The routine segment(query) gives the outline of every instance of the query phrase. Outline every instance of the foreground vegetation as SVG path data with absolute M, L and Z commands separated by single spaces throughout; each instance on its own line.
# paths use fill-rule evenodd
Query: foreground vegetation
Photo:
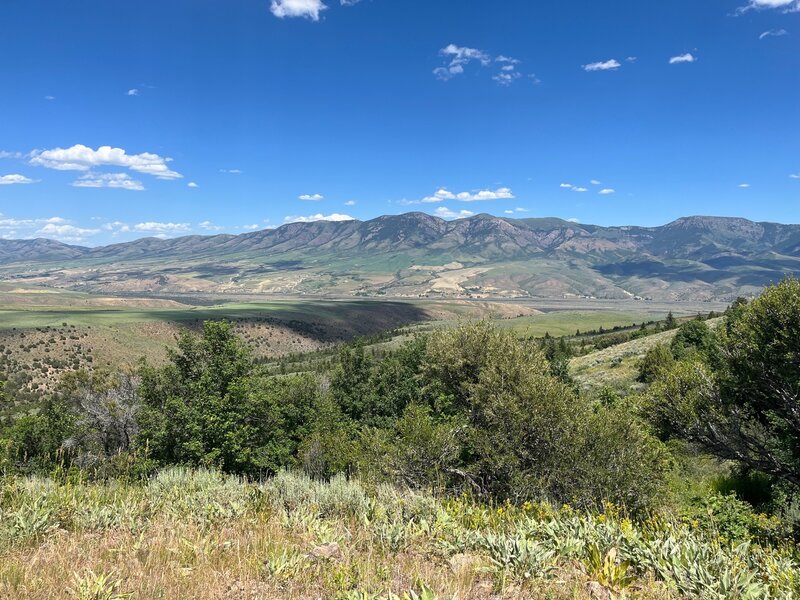
M 202 334 L 184 333 L 163 364 L 142 363 L 132 371 L 80 373 L 65 379 L 57 393 L 41 396 L 37 411 L 0 428 L 0 582 L 12 596 L 57 597 L 56 573 L 71 565 L 76 574 L 68 592 L 77 598 L 152 597 L 387 597 L 601 597 L 792 598 L 800 593 L 798 568 L 800 431 L 800 282 L 788 279 L 753 302 L 736 302 L 722 319 L 659 322 L 581 339 L 523 338 L 483 321 L 407 336 L 402 343 L 368 348 L 360 341 L 341 347 L 335 357 L 309 363 L 310 371 L 285 375 L 261 363 L 228 322 L 205 322 Z M 637 387 L 623 393 L 609 388 L 582 390 L 573 381 L 565 360 L 576 347 L 615 345 L 653 338 L 636 369 Z
M 345 598 L 350 599 L 387 598 L 391 593 L 403 598 L 583 598 L 622 595 L 653 598 L 791 598 L 800 591 L 796 558 L 792 545 L 763 546 L 748 538 L 731 538 L 712 517 L 702 523 L 654 517 L 636 523 L 610 505 L 601 513 L 586 513 L 567 506 L 536 504 L 485 506 L 464 498 L 437 499 L 429 495 L 385 486 L 366 487 L 339 476 L 326 483 L 285 472 L 260 485 L 206 470 L 194 471 L 171 468 L 145 483 L 91 483 L 69 480 L 9 478 L 3 482 L 0 510 L 0 596 L 14 598 Z

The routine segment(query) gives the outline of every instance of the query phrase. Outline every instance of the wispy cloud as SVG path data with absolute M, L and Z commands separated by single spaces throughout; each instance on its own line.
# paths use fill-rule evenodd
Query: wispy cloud
M 466 218 L 474 215 L 476 213 L 466 210 L 454 211 L 446 207 L 442 206 L 437 208 L 434 212 L 435 215 L 441 218 L 445 219 L 449 219 Z
M 742 183 L 738 185 L 739 188 L 746 189 L 751 187 L 751 184 L 747 183 Z
M 284 218 L 284 223 L 308 223 L 321 221 L 340 222 L 356 220 L 352 217 L 345 214 L 333 213 L 329 215 L 317 214 L 306 216 L 288 216 Z
M 356 205 L 356 201 L 352 200 L 349 200 L 344 203 L 345 206 L 351 207 Z
M 208 231 L 221 231 L 225 229 L 225 226 L 217 225 L 210 221 L 206 220 L 197 225 L 202 229 Z
M 529 209 L 519 207 L 517 208 L 506 210 L 505 209 L 504 214 L 510 214 L 508 215 L 519 213 L 525 213 L 529 212 Z
M 478 49 L 458 46 L 454 44 L 451 44 L 440 50 L 439 54 L 447 59 L 447 65 L 434 69 L 434 74 L 440 79 L 447 80 L 453 77 L 464 73 L 465 66 L 474 61 L 484 66 L 491 64 L 491 57 L 486 53 Z
M 587 72 L 603 71 L 614 70 L 620 69 L 621 65 L 616 59 L 609 59 L 611 60 L 590 63 L 581 66 Z
M 127 173 L 120 173 L 98 174 L 90 172 L 82 176 L 77 180 L 72 183 L 73 187 L 88 188 L 98 188 L 123 189 L 133 191 L 143 191 L 145 188 L 142 182 L 132 179 Z
M 139 96 L 141 91 L 137 88 L 132 88 L 127 91 L 126 95 L 129 96 Z
M 109 166 L 124 167 L 136 172 L 151 175 L 161 179 L 168 180 L 182 178 L 181 174 L 169 168 L 167 163 L 172 162 L 171 158 L 163 157 L 153 153 L 129 154 L 123 149 L 104 145 L 96 150 L 80 144 L 67 148 L 58 148 L 41 151 L 36 150 L 31 153 L 30 164 L 58 170 L 73 171 L 88 171 L 94 167 Z
M 769 30 L 764 32 L 759 35 L 759 40 L 762 40 L 768 37 L 780 37 L 788 35 L 788 31 L 784 29 L 776 29 L 774 30 Z
M 446 61 L 444 65 L 436 68 L 433 72 L 439 80 L 448 80 L 465 72 L 465 68 L 471 63 L 476 63 L 483 67 L 493 66 L 497 69 L 492 78 L 498 85 L 509 86 L 524 75 L 517 69 L 522 62 L 515 58 L 503 55 L 499 55 L 493 58 L 488 52 L 477 49 L 450 44 L 438 52 Z
M 318 21 L 321 12 L 328 8 L 321 0 L 272 0 L 270 9 L 273 15 L 279 18 L 288 18 L 298 17 L 307 18 L 313 21 Z
M 248 231 L 251 231 L 259 229 L 259 224 L 249 224 L 241 227 L 241 229 Z
M 735 14 L 739 15 L 747 12 L 751 10 L 780 9 L 785 13 L 800 12 L 800 0 L 749 0 L 748 4 L 737 9 Z
M 298 197 L 299 200 L 306 201 L 320 201 L 324 200 L 324 196 L 320 194 L 316 193 L 314 194 L 305 194 Z
M 569 183 L 561 183 L 559 187 L 563 189 L 568 189 L 574 192 L 584 193 L 589 190 L 585 187 L 573 185 Z
M 30 184 L 35 183 L 34 179 L 31 179 L 20 174 L 10 174 L 6 175 L 0 176 L 0 185 L 7 185 Z
M 674 56 L 669 59 L 669 64 L 693 63 L 697 61 L 697 58 L 691 53 L 687 53 L 675 56 Z
M 798 174 L 791 174 L 788 176 L 792 179 L 800 179 L 800 173 L 796 173 Z
M 219 171 L 220 173 L 233 174 L 242 174 L 243 172 L 242 170 L 238 169 L 220 169 Z

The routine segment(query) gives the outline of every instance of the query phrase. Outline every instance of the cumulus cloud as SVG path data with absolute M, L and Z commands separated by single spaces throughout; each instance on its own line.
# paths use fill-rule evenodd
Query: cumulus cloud
M 284 218 L 284 223 L 308 223 L 322 221 L 338 222 L 351 221 L 355 220 L 354 218 L 346 214 L 333 213 L 329 215 L 318 214 L 306 216 L 288 216 Z
M 87 171 L 96 167 L 107 166 L 124 167 L 136 172 L 151 175 L 160 179 L 169 180 L 182 178 L 181 174 L 169 168 L 167 163 L 172 162 L 171 158 L 162 157 L 153 153 L 129 154 L 123 149 L 109 146 L 101 146 L 96 150 L 80 144 L 67 148 L 58 148 L 41 151 L 32 151 L 29 164 L 57 170 L 72 171 Z
M 351 207 L 356 205 L 356 201 L 352 200 L 349 200 L 344 203 L 345 206 Z
M 674 56 L 669 59 L 669 64 L 693 63 L 697 61 L 697 58 L 691 53 L 685 53 L 685 54 Z
M 563 189 L 568 189 L 572 191 L 581 193 L 589 191 L 586 187 L 578 186 L 573 185 L 569 183 L 561 183 L 559 187 Z
M 609 195 L 613 194 L 617 191 L 616 190 L 612 188 L 605 188 L 601 190 L 598 193 L 602 195 Z
M 67 224 L 62 224 L 48 223 L 36 232 L 35 235 L 56 239 L 69 242 L 82 242 L 88 237 L 97 234 L 101 230 L 95 229 L 86 229 Z
M 324 200 L 324 196 L 320 194 L 314 193 L 316 194 L 305 194 L 298 197 L 299 200 L 306 201 L 320 201 Z
M 131 88 L 133 89 L 129 89 L 126 94 L 128 96 L 137 96 L 140 94 L 140 90 L 136 88 Z
M 34 180 L 19 174 L 11 174 L 7 175 L 0 176 L 0 185 L 32 184 Z
M 272 0 L 270 9 L 273 15 L 279 18 L 294 17 L 300 17 L 307 18 L 313 21 L 319 21 L 319 17 L 321 12 L 328 8 L 321 0 Z
M 615 70 L 619 69 L 621 67 L 621 63 L 614 59 L 610 59 L 610 60 L 591 63 L 582 66 L 583 69 L 588 72 L 600 71 Z
M 435 203 L 453 200 L 465 202 L 488 201 L 503 199 L 514 199 L 515 197 L 511 189 L 506 187 L 502 187 L 495 190 L 481 190 L 469 192 L 454 193 L 445 188 L 441 188 L 432 195 L 426 197 L 419 201 L 406 202 L 406 204 Z
M 442 206 L 437 208 L 434 212 L 435 215 L 441 218 L 445 219 L 449 219 L 466 218 L 474 215 L 476 213 L 466 210 L 454 211 L 446 207 Z
M 195 182 L 189 182 L 187 185 L 187 187 L 192 188 L 197 188 L 200 186 Z
M 125 173 L 95 174 L 90 172 L 82 176 L 77 180 L 72 183 L 73 187 L 123 189 L 133 191 L 143 191 L 145 188 L 141 182 L 133 179 L 129 175 Z
M 784 29 L 778 29 L 776 30 L 769 30 L 764 32 L 759 35 L 759 40 L 762 40 L 768 37 L 780 37 L 788 35 L 788 31 Z
M 142 232 L 149 232 L 165 234 L 167 233 L 182 232 L 187 232 L 191 230 L 190 224 L 186 223 L 174 223 L 168 222 L 164 223 L 160 222 L 142 222 L 133 226 L 133 231 Z

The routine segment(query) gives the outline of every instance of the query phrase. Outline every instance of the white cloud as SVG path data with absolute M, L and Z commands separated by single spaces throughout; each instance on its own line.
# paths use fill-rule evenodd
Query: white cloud
M 588 190 L 588 189 L 584 187 L 574 187 L 573 186 L 572 191 L 581 193 L 589 191 Z
M 124 149 L 107 146 L 100 147 L 96 150 L 83 145 L 78 144 L 66 149 L 56 148 L 51 150 L 35 151 L 31 153 L 30 164 L 58 170 L 88 171 L 93 167 L 108 166 L 124 167 L 136 172 L 152 175 L 160 179 L 168 180 L 182 178 L 181 174 L 170 169 L 167 164 L 173 160 L 152 153 L 128 154 Z
M 440 188 L 431 196 L 426 197 L 419 201 L 406 202 L 406 204 L 433 203 L 441 202 L 451 200 L 456 200 L 464 202 L 489 201 L 503 199 L 514 199 L 515 197 L 511 189 L 506 187 L 502 187 L 495 190 L 482 190 L 471 192 L 454 193 L 444 188 Z
M 571 223 L 580 223 L 579 219 L 575 218 L 570 218 L 566 220 Z
M 219 171 L 220 173 L 233 174 L 242 174 L 243 172 L 242 170 L 238 169 L 220 169 Z
M 467 210 L 455 211 L 443 206 L 437 208 L 434 212 L 435 215 L 441 218 L 445 219 L 449 219 L 466 218 L 474 215 L 475 213 Z
M 283 223 L 308 223 L 321 221 L 340 222 L 356 220 L 352 217 L 345 214 L 334 213 L 329 215 L 324 215 L 318 212 L 318 214 L 307 216 L 286 216 Z
M 123 189 L 133 191 L 143 191 L 145 188 L 141 182 L 133 179 L 129 175 L 125 173 L 96 174 L 91 172 L 82 176 L 77 180 L 72 183 L 73 187 L 90 188 L 100 188 Z
M 697 58 L 693 54 L 689 53 L 686 53 L 681 55 L 671 57 L 669 60 L 669 64 L 692 63 L 696 62 Z
M 9 158 L 15 158 L 17 159 L 22 158 L 25 156 L 20 152 L 19 152 L 0 151 L 0 159 Z
M 190 224 L 186 223 L 176 223 L 146 222 L 133 225 L 133 230 L 139 232 L 153 232 L 165 234 L 171 232 L 187 232 L 191 230 Z
M 601 190 L 598 193 L 602 195 L 609 195 L 613 194 L 617 191 L 616 190 L 612 188 L 605 188 Z
M 739 188 L 746 189 L 751 187 L 751 184 L 747 183 L 742 183 L 738 185 Z
M 34 180 L 19 174 L 10 174 L 6 175 L 0 176 L 0 185 L 30 184 L 35 182 Z
M 343 6 L 353 6 L 359 3 L 362 0 L 340 0 L 340 4 Z
M 78 242 L 84 241 L 87 237 L 97 234 L 101 230 L 95 229 L 86 229 L 66 224 L 59 224 L 49 223 L 37 231 L 34 235 L 49 237 L 61 240 L 61 241 Z
M 259 224 L 248 224 L 250 225 L 245 225 L 241 227 L 244 231 L 245 230 L 251 231 L 259 229 Z
M 310 194 L 305 194 L 298 197 L 299 200 L 308 201 L 319 201 L 324 200 L 324 196 L 320 194 L 314 194 L 308 195 Z
M 452 43 L 440 50 L 440 54 L 450 61 L 444 66 L 436 68 L 433 72 L 440 79 L 447 80 L 457 75 L 464 73 L 464 67 L 475 60 L 483 66 L 488 66 L 491 62 L 491 57 L 486 53 L 477 49 L 457 46 Z
M 199 228 L 209 231 L 220 231 L 225 229 L 225 226 L 216 225 L 210 221 L 206 220 L 198 224 Z
M 790 174 L 789 177 L 793 179 L 800 179 L 800 173 L 796 174 Z
M 273 15 L 279 18 L 294 17 L 302 17 L 311 19 L 313 21 L 318 21 L 320 13 L 328 8 L 321 0 L 272 0 L 270 9 Z
M 352 200 L 349 200 L 344 203 L 345 206 L 351 207 L 356 205 L 356 201 Z
M 509 86 L 516 80 L 522 77 L 522 74 L 514 70 L 508 72 L 504 71 L 493 76 L 492 79 L 499 84 L 505 86 Z
M 742 14 L 750 10 L 777 9 L 783 9 L 784 13 L 800 12 L 800 0 L 749 0 L 748 4 L 737 9 L 735 14 Z
M 776 30 L 770 30 L 766 31 L 759 35 L 759 40 L 762 40 L 768 37 L 780 37 L 788 35 L 788 31 L 784 29 L 778 29 Z
M 574 186 L 572 184 L 568 183 L 561 183 L 559 187 L 561 188 L 572 189 Z
M 598 62 L 590 63 L 582 66 L 583 69 L 588 72 L 599 71 L 615 70 L 620 68 L 621 64 L 615 59 L 610 59 L 610 60 Z
M 512 215 L 516 213 L 525 213 L 529 212 L 529 210 L 524 208 L 516 208 L 514 209 L 505 210 L 503 214 L 507 214 Z
M 57 97 L 50 95 L 48 95 L 44 97 L 45 100 L 50 101 L 54 101 L 56 98 Z
M 103 224 L 101 228 L 106 231 L 112 232 L 112 235 L 116 235 L 119 233 L 123 233 L 130 232 L 131 228 L 128 224 L 120 221 L 116 221 Z
M 187 187 L 192 188 L 197 188 L 200 186 L 195 182 L 189 182 L 187 185 Z
M 601 185 L 602 182 L 598 180 L 594 179 L 593 179 L 589 182 L 593 185 L 598 186 L 596 185 Z
M 633 63 L 637 61 L 638 59 L 638 57 L 634 56 L 628 56 L 625 60 L 627 61 L 625 62 Z
M 572 191 L 581 193 L 586 192 L 589 190 L 585 187 L 577 186 L 567 183 L 561 183 L 559 187 L 563 189 L 568 189 Z
M 140 94 L 140 90 L 136 88 L 133 88 L 128 90 L 126 95 L 129 96 L 137 96 Z

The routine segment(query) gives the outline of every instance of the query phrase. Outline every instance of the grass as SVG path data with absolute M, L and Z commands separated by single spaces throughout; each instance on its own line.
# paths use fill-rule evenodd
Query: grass
M 657 517 L 636 524 L 610 506 L 604 514 L 587 514 L 541 505 L 487 507 L 464 499 L 447 500 L 383 486 L 370 489 L 341 477 L 324 484 L 287 472 L 261 484 L 248 483 L 213 472 L 172 468 L 145 483 L 58 481 L 48 479 L 8 477 L 0 481 L 0 597 L 41 599 L 186 598 L 324 598 L 361 599 L 397 597 L 406 599 L 473 598 L 590 598 L 593 590 L 640 598 L 789 598 L 799 591 L 797 565 L 789 547 L 763 548 L 755 544 L 735 544 L 677 521 Z

